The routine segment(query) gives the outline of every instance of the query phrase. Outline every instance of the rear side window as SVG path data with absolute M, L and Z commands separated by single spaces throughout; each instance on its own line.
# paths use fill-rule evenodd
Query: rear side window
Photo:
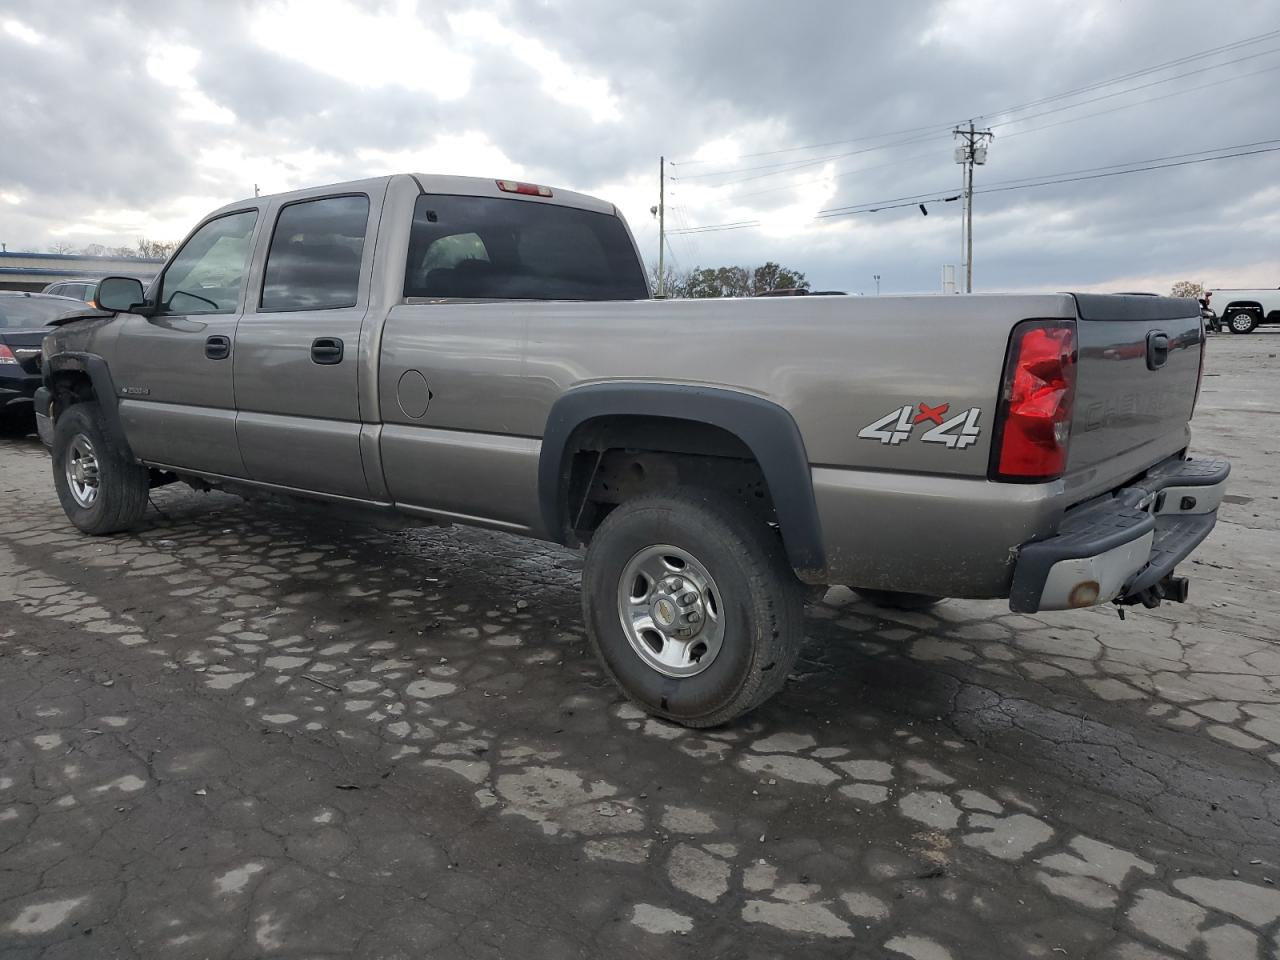
M 363 194 L 297 202 L 284 207 L 278 216 L 266 263 L 260 311 L 297 311 L 350 307 L 356 304 L 370 202 Z
M 405 287 L 405 297 L 556 300 L 627 300 L 648 298 L 648 288 L 631 241 L 619 217 L 547 203 L 497 198 L 423 194 L 417 199 L 410 239 Z

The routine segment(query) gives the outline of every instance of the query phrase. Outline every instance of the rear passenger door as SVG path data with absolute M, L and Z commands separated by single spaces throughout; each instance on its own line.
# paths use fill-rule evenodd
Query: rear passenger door
M 255 303 L 244 314 L 236 335 L 234 373 L 239 445 L 249 478 L 263 482 L 360 500 L 369 497 L 360 450 L 361 414 L 358 386 L 360 374 L 360 334 L 368 309 L 373 240 L 386 182 L 378 182 L 366 191 L 308 197 L 271 205 L 273 224 Z

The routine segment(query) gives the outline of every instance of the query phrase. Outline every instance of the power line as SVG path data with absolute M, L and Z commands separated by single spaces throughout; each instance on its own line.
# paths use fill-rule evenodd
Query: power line
M 1106 115 L 1193 92 L 1280 70 L 1280 63 L 1270 67 L 1172 92 L 1086 114 L 1003 134 L 1001 140 L 1005 143 L 1010 139 L 1052 128 Z M 880 164 L 834 173 L 827 177 L 818 177 L 785 185 L 747 193 L 735 193 L 735 199 L 741 199 L 794 189 L 807 184 L 824 182 L 890 166 L 899 167 L 920 159 L 937 158 L 937 152 L 928 151 Z M 1019 123 L 1023 120 L 1015 120 L 1011 123 Z
M 1280 63 L 1273 66 L 1176 91 L 1090 113 L 1077 117 L 1073 117 L 1002 135 L 1002 142 L 1030 133 L 1097 117 L 1170 98 L 1214 87 L 1270 72 L 1280 70 Z M 1015 120 L 1010 123 L 1019 123 L 1023 120 Z
M 1280 63 L 1273 66 L 1163 94 L 1089 113 L 1009 133 L 1002 135 L 1002 142 L 1012 138 L 1117 112 L 1229 83 L 1280 70 Z M 937 156 L 931 151 L 867 167 L 860 167 L 832 174 L 828 177 L 818 177 L 778 187 L 736 195 L 740 199 L 792 189 L 811 183 L 818 183 L 889 166 L 899 166 L 920 159 Z M 713 189 L 749 180 L 759 179 L 762 177 L 749 177 L 708 186 Z M 813 166 L 838 157 L 805 162 L 804 166 Z M 1010 121 L 1006 123 L 1021 123 L 1035 117 L 1028 117 Z M 869 152 L 864 150 L 840 156 L 844 157 Z M 897 144 L 887 144 L 883 146 L 892 146 Z M 905 141 L 908 143 L 921 141 Z
M 1076 103 L 1061 106 L 1020 118 L 991 124 L 994 127 L 1006 126 L 1011 123 L 1022 122 L 1057 113 L 1135 92 L 1175 80 L 1181 79 L 1245 61 L 1280 52 L 1280 47 L 1278 47 L 1245 56 L 1232 61 L 1228 64 L 1215 64 L 1111 93 Z
M 1224 52 L 1237 49 L 1280 36 L 1279 29 L 1225 44 L 1071 90 L 980 115 L 984 117 L 997 117 L 1090 92 Z M 682 179 L 697 179 L 776 168 L 782 173 L 875 150 L 928 140 L 933 137 L 920 137 L 902 141 L 895 141 L 835 155 L 685 175 Z M 1059 107 L 1029 116 L 1000 122 L 999 126 L 1020 122 L 1100 101 L 1235 64 L 1245 60 L 1280 52 L 1280 47 L 1132 87 L 1078 103 Z M 739 159 L 749 159 L 897 136 L 927 131 L 953 127 L 955 123 L 934 124 L 845 140 L 765 151 L 742 155 Z M 750 177 L 722 183 L 718 187 L 774 175 L 762 173 L 761 177 Z M 713 161 L 681 161 L 679 166 Z
M 1132 169 L 1113 169 L 1102 167 L 1044 175 L 1039 178 L 1022 178 L 1022 180 L 1036 182 L 1002 181 L 974 191 L 981 194 L 1036 188 L 1066 183 L 1078 182 L 1192 165 L 1280 151 L 1280 146 L 1261 147 L 1257 149 L 1243 149 L 1264 144 L 1280 144 L 1280 138 L 1229 147 L 1220 148 L 1216 151 L 1199 151 L 1205 153 L 1230 150 L 1235 152 L 1189 159 L 1181 159 L 1195 154 L 1183 154 L 1113 165 L 1109 167 L 1128 167 Z M 959 197 L 951 191 L 937 191 L 879 201 L 872 201 L 821 210 L 814 216 L 815 220 L 890 210 L 927 203 L 950 202 Z M 691 227 L 687 233 L 705 233 L 749 228 L 762 225 L 760 220 Z
M 1198 157 L 1230 150 L 1249 150 L 1256 147 L 1280 143 L 1280 138 L 1152 158 L 1147 158 L 1075 170 L 1008 179 L 994 182 L 975 192 L 984 193 L 996 187 L 1010 187 L 1014 185 L 1043 180 L 1047 178 L 1068 177 L 1135 166 L 1142 164 L 1155 164 L 1192 157 Z M 939 191 L 930 192 L 893 198 L 889 202 L 903 201 L 916 202 L 923 198 L 935 196 Z M 829 208 L 823 213 L 852 209 L 867 206 L 867 203 L 856 203 L 838 207 Z M 1221 159 L 1218 157 L 1207 157 L 1207 159 Z
M 1031 101 L 993 113 L 981 115 L 984 118 L 998 116 L 1042 105 L 1046 103 L 1088 92 L 1165 69 L 1213 56 L 1217 54 L 1274 38 L 1280 35 L 1280 28 L 1251 37 L 1236 41 L 1149 67 L 1141 69 L 1103 81 L 1099 81 L 1058 94 Z

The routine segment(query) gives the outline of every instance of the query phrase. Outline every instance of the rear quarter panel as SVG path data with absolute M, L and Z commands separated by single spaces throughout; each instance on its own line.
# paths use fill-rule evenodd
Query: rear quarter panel
M 569 389 L 588 383 L 626 381 L 700 384 L 739 390 L 777 402 L 797 419 L 811 465 L 975 478 L 986 477 L 993 417 L 1010 329 L 1026 317 L 1074 317 L 1074 303 L 1068 295 L 1017 296 L 827 297 L 591 303 L 437 303 L 397 305 L 390 312 L 382 333 L 379 396 L 388 483 L 397 499 L 426 504 L 444 497 L 458 513 L 491 516 L 499 489 L 488 478 L 496 470 L 524 472 L 527 459 L 537 460 L 538 446 L 496 445 L 484 437 L 541 438 L 552 403 Z M 947 416 L 977 408 L 978 440 L 963 450 L 921 441 L 928 424 L 913 425 L 909 438 L 897 445 L 857 437 L 860 430 L 896 409 L 923 403 Z M 468 478 L 407 476 L 408 462 L 445 462 L 446 441 L 488 448 L 487 466 Z M 397 384 L 412 369 L 426 377 L 432 396 L 425 414 L 414 418 L 401 406 Z M 509 490 L 502 506 L 504 525 L 535 525 L 536 503 L 511 504 Z

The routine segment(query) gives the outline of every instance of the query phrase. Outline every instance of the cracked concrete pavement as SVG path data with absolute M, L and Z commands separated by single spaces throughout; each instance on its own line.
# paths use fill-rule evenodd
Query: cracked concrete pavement
M 809 643 L 784 693 L 732 727 L 692 732 L 645 717 L 615 694 L 589 654 L 578 610 L 576 554 L 475 529 L 376 531 L 175 485 L 157 491 L 145 525 L 131 535 L 86 539 L 64 521 L 51 487 L 47 455 L 32 438 L 0 445 L 0 956 L 12 960 L 94 957 L 722 957 L 1051 958 L 1244 960 L 1280 956 L 1280 505 L 1274 480 L 1280 444 L 1272 398 L 1280 335 L 1213 338 L 1195 430 L 1195 450 L 1231 456 L 1236 472 L 1215 533 L 1189 565 L 1193 603 L 1145 611 L 1016 616 L 1000 602 L 949 601 L 928 614 L 877 610 L 843 587 L 808 609 Z

